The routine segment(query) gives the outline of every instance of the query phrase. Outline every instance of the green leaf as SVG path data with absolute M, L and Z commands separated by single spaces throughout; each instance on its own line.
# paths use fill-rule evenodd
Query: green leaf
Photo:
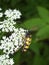
M 40 18 L 44 20 L 44 22 L 49 23 L 49 10 L 43 7 L 39 6 L 37 7 Z
M 41 39 L 40 40 L 49 38 L 49 26 L 46 26 L 42 28 L 37 32 L 37 35 L 36 33 L 37 38 Z
M 22 27 L 30 30 L 31 29 L 33 28 L 31 27 L 37 26 L 38 27 L 42 27 L 46 25 L 45 23 L 47 23 L 42 20 L 43 19 L 37 18 L 33 18 L 26 21 L 23 21 L 25 22 L 21 24 Z
M 48 13 L 49 15 L 49 12 L 46 8 L 38 6 L 37 8 L 40 16 L 41 18 L 47 20 L 49 17 Z

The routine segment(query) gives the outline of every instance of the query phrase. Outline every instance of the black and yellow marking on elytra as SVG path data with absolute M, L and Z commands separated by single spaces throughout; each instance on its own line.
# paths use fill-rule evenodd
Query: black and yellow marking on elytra
M 26 34 L 25 41 L 24 39 L 25 42 L 23 46 L 23 50 L 21 51 L 26 52 L 29 47 L 31 43 L 31 36 L 32 38 L 31 34 Z

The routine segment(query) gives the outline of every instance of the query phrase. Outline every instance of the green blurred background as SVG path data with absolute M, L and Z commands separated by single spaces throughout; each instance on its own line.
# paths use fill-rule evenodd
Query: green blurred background
M 12 9 L 16 9 L 15 8 L 19 10 L 21 10 L 19 11 L 23 14 L 22 15 L 20 20 L 17 20 L 17 23 L 15 27 L 22 27 L 29 30 L 34 30 L 34 27 L 39 29 L 37 29 L 37 30 L 32 32 L 32 41 L 30 47 L 27 52 L 22 52 L 21 50 L 23 49 L 21 49 L 17 52 L 13 54 L 15 55 L 10 55 L 10 57 L 13 57 L 15 64 L 13 65 L 49 65 L 49 0 L 0 0 L 0 6 L 3 10 L 4 11 L 10 8 Z

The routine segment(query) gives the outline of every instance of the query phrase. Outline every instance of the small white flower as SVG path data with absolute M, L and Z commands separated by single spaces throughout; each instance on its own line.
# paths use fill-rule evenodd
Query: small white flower
M 0 25 L 0 29 L 4 28 L 3 27 L 3 25 Z
M 6 10 L 4 14 L 7 16 L 5 17 L 11 17 L 12 15 L 12 10 L 10 9 L 8 10 Z
M 6 38 L 6 36 L 3 36 L 4 41 Z
M 3 13 L 0 13 L 0 17 L 3 17 Z

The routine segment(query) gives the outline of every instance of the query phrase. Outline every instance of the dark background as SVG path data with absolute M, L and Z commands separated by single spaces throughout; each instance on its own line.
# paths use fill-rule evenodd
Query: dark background
M 21 49 L 17 52 L 13 54 L 15 55 L 11 55 L 9 56 L 14 58 L 15 65 L 49 65 L 49 0 L 0 0 L 0 6 L 3 10 L 4 11 L 10 8 L 12 9 L 16 9 L 15 8 L 19 10 L 21 10 L 19 11 L 23 14 L 22 15 L 20 20 L 17 20 L 17 24 L 16 27 L 22 27 L 29 30 L 30 30 L 34 31 L 31 33 L 32 37 L 32 41 L 30 47 L 27 52 L 22 52 L 21 50 L 23 49 Z M 36 29 L 37 27 L 37 31 Z

